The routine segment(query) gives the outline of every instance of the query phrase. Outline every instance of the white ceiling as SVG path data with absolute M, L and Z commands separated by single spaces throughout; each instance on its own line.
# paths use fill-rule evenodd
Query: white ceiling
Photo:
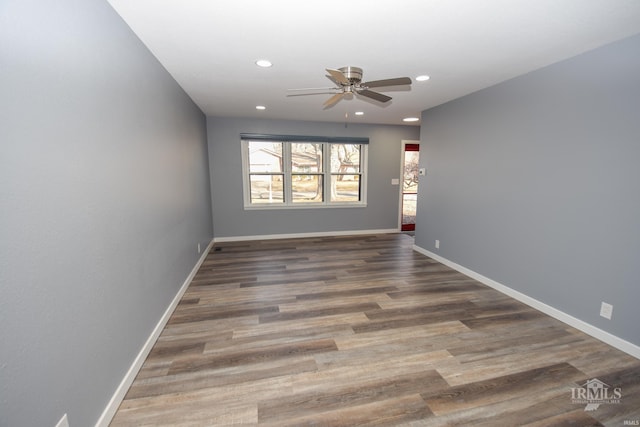
M 108 0 L 115 9 L 206 115 L 326 121 L 345 121 L 345 114 L 350 122 L 401 124 L 404 117 L 420 115 L 421 111 L 497 83 L 622 38 L 640 33 L 640 0 L 281 0 Z M 394 98 L 384 105 L 359 98 L 341 101 L 332 108 L 323 110 L 323 103 L 330 95 L 286 97 L 288 88 L 331 87 L 333 82 L 326 78 L 325 68 L 337 68 L 355 65 L 364 69 L 363 81 L 407 76 L 414 80 L 410 90 L 377 90 Z M 255 61 L 263 58 L 271 60 L 274 66 L 264 69 L 256 66 Z M 415 76 L 427 74 L 432 78 L 426 82 L 415 82 Z M 265 105 L 267 110 L 257 111 L 255 105 Z M 355 117 L 354 111 L 363 111 L 365 116 Z

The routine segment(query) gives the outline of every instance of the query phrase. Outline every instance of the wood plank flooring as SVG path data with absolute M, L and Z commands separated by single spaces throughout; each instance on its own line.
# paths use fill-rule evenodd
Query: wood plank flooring
M 313 426 L 397 425 L 408 426 L 621 426 L 640 421 L 640 361 L 615 349 L 412 250 L 413 238 L 402 234 L 258 241 L 217 244 L 207 257 L 144 364 L 110 426 L 216 426 L 220 425 Z M 620 403 L 602 404 L 596 411 L 585 411 L 585 405 L 572 402 L 572 388 L 580 388 L 593 377 L 622 390 Z

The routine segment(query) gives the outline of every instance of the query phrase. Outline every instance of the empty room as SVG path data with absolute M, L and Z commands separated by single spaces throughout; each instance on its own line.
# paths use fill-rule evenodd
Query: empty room
M 0 11 L 0 426 L 359 426 L 640 426 L 640 15 L 638 0 L 419 0 L 341 1 L 3 0 Z

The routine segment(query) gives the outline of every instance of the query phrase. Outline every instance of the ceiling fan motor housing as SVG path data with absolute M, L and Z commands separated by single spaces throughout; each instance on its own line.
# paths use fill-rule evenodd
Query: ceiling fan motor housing
M 353 84 L 360 83 L 362 79 L 363 73 L 362 69 L 358 67 L 348 66 L 340 68 L 339 69 L 349 81 L 353 86 Z

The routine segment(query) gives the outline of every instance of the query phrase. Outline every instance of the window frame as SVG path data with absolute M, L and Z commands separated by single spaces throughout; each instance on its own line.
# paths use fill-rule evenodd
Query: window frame
M 243 202 L 245 210 L 304 209 L 349 208 L 359 208 L 367 206 L 368 156 L 368 144 L 359 142 L 343 141 L 312 141 L 322 145 L 322 172 L 303 174 L 296 172 L 292 172 L 291 151 L 292 145 L 298 143 L 310 143 L 310 141 L 302 140 L 282 140 L 276 139 L 270 140 L 246 138 L 242 138 L 241 146 L 243 192 Z M 250 173 L 249 160 L 249 142 L 269 142 L 282 144 L 282 172 L 262 173 L 268 175 L 283 175 L 283 203 L 251 203 L 251 183 L 250 176 L 261 173 Z M 346 173 L 343 175 L 359 175 L 360 184 L 360 201 L 331 201 L 331 177 L 340 174 L 331 172 L 331 146 L 336 144 L 345 145 L 360 145 L 360 159 L 359 172 Z M 296 175 L 322 175 L 322 184 L 323 200 L 310 202 L 292 201 L 292 178 Z

